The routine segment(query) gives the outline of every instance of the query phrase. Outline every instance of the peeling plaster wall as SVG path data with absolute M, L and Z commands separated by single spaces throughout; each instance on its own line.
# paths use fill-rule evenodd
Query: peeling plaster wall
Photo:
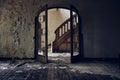
M 99 58 L 103 57 L 108 58 L 114 58 L 118 57 L 118 54 L 120 54 L 120 35 L 119 37 L 120 31 L 120 22 L 119 24 L 120 18 L 120 1 L 118 0 L 56 0 L 58 1 L 54 0 L 0 0 L 0 57 L 8 57 L 12 56 L 21 57 L 33 57 L 34 53 L 34 39 L 33 41 L 34 34 L 34 19 L 37 13 L 41 6 L 48 4 L 49 7 L 53 7 L 58 6 L 70 8 L 70 6 L 71 4 L 75 6 L 78 10 L 81 16 L 82 24 L 82 29 L 84 41 L 84 53 L 85 57 L 95 58 Z
M 0 23 L 0 57 L 18 57 L 23 58 L 21 57 L 26 57 L 30 58 L 34 56 L 34 39 L 33 41 L 34 33 L 34 19 L 36 14 L 37 13 L 35 12 L 39 9 L 35 7 L 38 7 L 37 3 L 34 3 L 33 0 L 7 0 L 3 3 L 2 1 L 0 8 L 1 15 L 0 16 L 1 16 Z M 36 8 L 37 10 L 35 10 Z

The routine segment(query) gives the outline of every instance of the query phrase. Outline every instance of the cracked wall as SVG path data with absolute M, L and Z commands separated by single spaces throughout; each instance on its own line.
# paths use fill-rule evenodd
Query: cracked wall
M 34 39 L 33 41 L 34 33 L 34 18 L 36 14 L 37 9 L 35 12 L 36 7 L 38 7 L 38 5 L 32 0 L 5 0 L 7 1 L 2 0 L 1 2 L 0 11 L 1 20 L 0 21 L 0 57 L 19 57 L 21 58 L 26 57 L 30 58 L 34 56 Z
M 75 6 L 78 10 L 79 14 L 80 12 L 82 23 L 82 30 L 84 43 L 84 53 L 85 57 L 96 58 L 106 57 L 109 58 L 117 58 L 120 53 L 120 36 L 119 38 L 120 30 L 120 23 L 119 25 L 120 17 L 120 11 L 119 0 L 101 0 L 97 1 L 93 0 L 48 0 L 0 0 L 0 57 L 22 57 L 26 57 L 30 58 L 34 56 L 34 38 L 33 40 L 34 34 L 34 19 L 38 11 L 43 5 L 48 4 L 49 7 L 53 7 L 58 6 L 69 8 L 71 4 Z

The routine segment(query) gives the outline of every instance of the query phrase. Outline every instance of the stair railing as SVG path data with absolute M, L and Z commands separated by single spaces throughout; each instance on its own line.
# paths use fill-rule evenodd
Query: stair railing
M 59 26 L 55 31 L 55 39 L 53 43 L 53 52 L 58 51 L 59 51 L 59 46 L 60 48 L 61 43 L 65 42 L 68 37 L 70 37 L 70 18 L 68 19 Z M 73 15 L 73 29 L 74 31 L 77 27 L 78 21 L 78 16 L 77 15 Z
M 68 19 L 59 26 L 55 31 L 55 36 L 56 36 L 55 40 L 57 40 L 63 35 L 67 32 L 70 31 L 70 18 Z M 73 17 L 73 21 L 74 27 L 72 28 L 76 28 L 77 22 L 78 24 L 78 19 L 77 15 L 74 15 Z

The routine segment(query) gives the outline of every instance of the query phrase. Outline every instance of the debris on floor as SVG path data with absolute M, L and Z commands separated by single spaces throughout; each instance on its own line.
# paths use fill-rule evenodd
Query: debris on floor
M 116 63 L 112 62 L 111 63 L 105 62 L 88 62 L 72 64 L 61 63 L 57 63 L 51 62 L 47 64 L 43 64 L 39 62 L 31 61 L 33 62 L 23 61 L 18 61 L 18 62 L 11 64 L 9 63 L 11 62 L 0 62 L 0 80 L 120 80 L 120 74 L 119 65 L 116 61 Z

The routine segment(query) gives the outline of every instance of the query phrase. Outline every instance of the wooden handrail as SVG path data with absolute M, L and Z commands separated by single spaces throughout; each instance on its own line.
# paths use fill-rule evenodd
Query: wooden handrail
M 70 18 L 68 19 L 59 26 L 55 31 L 55 33 L 64 25 L 70 21 Z
M 68 19 L 64 22 L 55 30 L 55 34 L 56 36 L 55 40 L 57 40 L 68 31 L 70 30 L 70 18 Z M 77 15 L 73 15 L 73 19 L 76 25 L 78 23 L 77 20 Z M 74 24 L 74 23 L 73 22 L 73 24 Z
M 68 19 L 59 26 L 55 31 L 55 35 L 56 35 L 55 39 L 53 43 L 53 53 L 55 51 L 59 51 L 59 48 L 62 43 L 66 42 L 66 41 L 70 36 L 70 18 Z M 78 32 L 75 30 L 79 30 L 77 28 L 78 20 L 78 16 L 77 15 L 73 15 L 73 24 L 72 28 L 73 26 L 73 31 L 76 32 Z

